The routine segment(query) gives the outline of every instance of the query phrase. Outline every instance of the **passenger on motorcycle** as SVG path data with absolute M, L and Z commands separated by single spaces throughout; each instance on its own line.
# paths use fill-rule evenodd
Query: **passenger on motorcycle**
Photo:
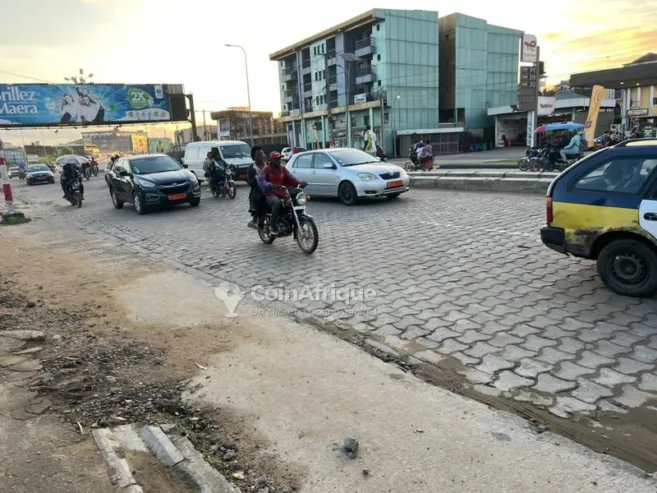
M 575 158 L 582 153 L 582 132 L 580 131 L 573 136 L 570 141 L 568 145 L 561 149 L 560 154 L 561 157 L 564 162 L 571 158 Z
M 265 197 L 266 204 L 271 208 L 271 234 L 277 234 L 280 232 L 279 221 L 281 206 L 281 199 L 286 197 L 286 187 L 306 186 L 308 183 L 298 181 L 290 172 L 287 168 L 281 166 L 281 153 L 274 151 L 269 154 L 269 165 L 265 167 L 257 176 L 257 182 L 260 189 Z
M 80 183 L 80 192 L 82 200 L 84 200 L 84 189 L 81 178 L 81 175 L 77 159 L 73 157 L 69 157 L 64 159 L 62 163 L 62 172 L 60 178 L 61 187 L 64 193 L 64 199 L 66 199 L 68 187 L 77 179 Z
M 432 169 L 433 167 L 433 151 L 429 141 L 427 140 L 424 145 L 421 149 L 419 154 L 418 159 L 423 168 Z
M 253 218 L 250 225 L 252 227 L 257 224 L 259 219 L 262 217 L 264 209 L 264 198 L 258 185 L 257 177 L 266 165 L 265 156 L 261 147 L 254 147 L 252 150 L 251 156 L 254 162 L 249 167 L 247 173 L 247 181 L 251 188 L 249 195 L 249 202 L 250 206 L 249 211 Z
M 217 148 L 213 148 L 210 154 L 210 160 L 211 160 L 209 168 L 210 172 L 210 182 L 211 190 L 216 190 L 225 180 L 225 176 L 226 164 L 223 160 Z

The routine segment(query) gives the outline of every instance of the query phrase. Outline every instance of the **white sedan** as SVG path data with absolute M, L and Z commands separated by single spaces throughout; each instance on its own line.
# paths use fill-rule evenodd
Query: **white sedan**
M 386 197 L 392 199 L 396 198 L 410 189 L 410 178 L 404 169 L 398 166 L 381 162 L 380 160 L 360 150 L 349 148 L 331 148 L 294 154 L 286 167 L 298 180 L 308 182 L 307 193 L 312 196 L 338 197 L 345 205 L 353 205 L 360 199 Z

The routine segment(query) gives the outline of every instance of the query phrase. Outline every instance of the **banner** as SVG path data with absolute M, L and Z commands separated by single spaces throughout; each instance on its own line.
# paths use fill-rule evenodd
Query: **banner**
M 595 134 L 599 112 L 604 98 L 603 91 L 604 93 L 604 87 L 599 85 L 593 85 L 589 106 L 589 110 L 584 129 L 585 136 L 587 143 L 590 147 L 594 145 Z
M 148 153 L 163 153 L 168 154 L 171 150 L 173 145 L 171 140 L 167 138 L 148 138 Z
M 220 119 L 217 124 L 217 130 L 218 138 L 225 137 L 230 137 L 231 133 L 230 119 Z
M 538 96 L 538 115 L 543 116 L 550 115 L 554 113 L 556 105 L 556 97 L 548 97 Z
M 61 84 L 0 84 L 0 127 L 49 125 L 54 126 L 68 125 L 75 126 L 109 123 L 135 123 L 149 121 L 171 121 L 169 99 L 166 85 L 89 84 L 83 85 Z
M 532 63 L 537 63 L 537 40 L 536 36 L 528 34 L 524 34 L 522 40 L 521 62 Z

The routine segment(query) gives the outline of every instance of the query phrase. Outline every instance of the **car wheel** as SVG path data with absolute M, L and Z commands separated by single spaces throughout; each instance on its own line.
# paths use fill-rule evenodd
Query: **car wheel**
M 133 204 L 137 213 L 140 215 L 142 215 L 146 213 L 144 205 L 142 203 L 140 194 L 136 192 L 133 192 Z
M 124 205 L 124 203 L 120 200 L 119 200 L 117 195 L 116 190 L 110 188 L 110 196 L 111 194 L 112 201 L 114 208 L 118 209 L 122 209 Z
M 201 200 L 200 198 L 198 199 L 191 199 L 189 203 L 191 207 L 196 207 L 200 205 Z
M 630 239 L 614 240 L 604 247 L 599 254 L 597 260 L 597 265 L 599 276 L 607 287 L 618 294 L 635 297 L 645 297 L 653 295 L 657 290 L 657 252 L 653 249 L 639 241 Z
M 353 184 L 345 180 L 339 187 L 338 195 L 342 203 L 349 206 L 353 205 L 357 202 L 358 198 L 356 190 Z

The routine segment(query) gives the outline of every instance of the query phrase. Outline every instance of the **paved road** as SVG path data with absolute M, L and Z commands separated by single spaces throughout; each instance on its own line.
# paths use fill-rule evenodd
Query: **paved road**
M 372 289 L 377 295 L 349 306 L 342 301 L 318 300 L 287 301 L 287 306 L 299 309 L 325 309 L 328 320 L 349 325 L 376 343 L 431 363 L 458 362 L 458 372 L 477 392 L 532 403 L 560 417 L 611 410 L 624 413 L 657 398 L 657 301 L 620 297 L 605 289 L 597 277 L 593 263 L 561 256 L 543 247 L 536 233 L 544 221 L 544 198 L 535 196 L 414 190 L 399 199 L 346 207 L 335 201 L 310 201 L 309 210 L 317 219 L 321 243 L 315 255 L 305 256 L 290 238 L 280 238 L 271 246 L 262 245 L 255 232 L 246 228 L 247 187 L 239 186 L 237 200 L 205 198 L 198 209 L 186 207 L 139 217 L 128 204 L 124 210 L 113 210 L 102 176 L 87 183 L 87 200 L 80 211 L 64 204 L 58 187 L 17 187 L 16 196 L 44 203 L 52 201 L 50 220 L 96 230 L 139 246 L 155 258 L 175 260 L 220 280 L 233 282 L 245 289 L 258 285 L 298 287 L 307 286 Z

